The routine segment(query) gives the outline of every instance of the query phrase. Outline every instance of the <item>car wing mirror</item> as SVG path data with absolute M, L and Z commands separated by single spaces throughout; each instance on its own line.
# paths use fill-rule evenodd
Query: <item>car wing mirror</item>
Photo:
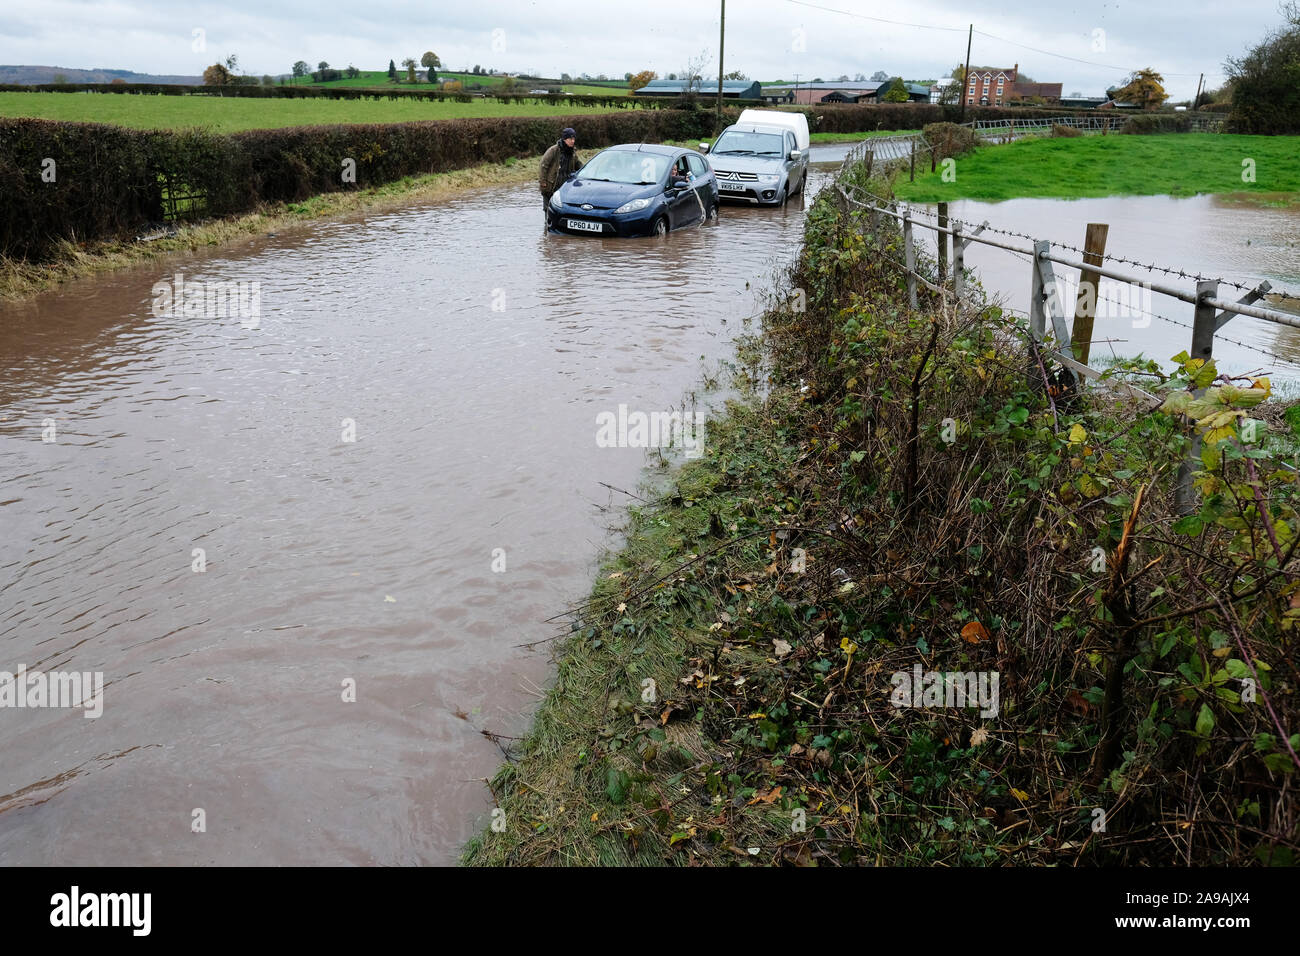
M 789 152 L 789 159 L 793 161 L 797 161 L 801 159 L 803 154 L 800 150 L 796 149 Z
M 699 151 L 704 154 L 708 153 L 710 149 L 710 144 L 706 142 L 700 142 L 699 145 Z

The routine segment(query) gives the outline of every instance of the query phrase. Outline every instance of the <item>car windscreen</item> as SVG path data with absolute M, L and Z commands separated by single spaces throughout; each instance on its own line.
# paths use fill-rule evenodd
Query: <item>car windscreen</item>
M 782 136 L 777 134 L 730 130 L 723 133 L 710 152 L 714 155 L 747 155 L 780 157 L 784 155 Z
M 607 150 L 598 154 L 582 167 L 579 178 L 587 180 L 649 185 L 659 182 L 664 176 L 670 162 L 670 157 L 664 155 L 627 150 Z

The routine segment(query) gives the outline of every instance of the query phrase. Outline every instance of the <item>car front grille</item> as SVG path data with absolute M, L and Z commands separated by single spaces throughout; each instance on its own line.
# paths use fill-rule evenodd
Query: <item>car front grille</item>
M 758 178 L 758 174 L 749 172 L 743 172 L 719 170 L 715 172 L 716 178 L 721 180 L 751 182 L 756 182 Z

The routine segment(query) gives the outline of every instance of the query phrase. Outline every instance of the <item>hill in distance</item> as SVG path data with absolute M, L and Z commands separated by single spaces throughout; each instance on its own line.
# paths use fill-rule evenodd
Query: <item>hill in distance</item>
M 83 69 L 38 65 L 0 65 L 0 84 L 21 84 L 30 85 L 55 83 L 60 75 L 67 83 L 109 83 L 118 78 L 128 83 L 144 83 L 186 85 L 202 85 L 202 76 L 160 75 L 142 73 L 126 70 L 101 68 Z

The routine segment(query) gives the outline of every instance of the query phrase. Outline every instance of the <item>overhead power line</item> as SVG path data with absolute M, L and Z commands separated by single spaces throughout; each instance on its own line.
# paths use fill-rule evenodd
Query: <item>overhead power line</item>
M 958 33 L 962 32 L 962 28 L 905 22 L 862 14 L 801 0 L 785 0 L 790 4 L 837 14 L 848 17 L 867 21 L 911 28 Z M 1038 48 L 979 30 L 975 30 L 983 37 L 1022 48 L 1040 54 L 1103 69 L 1112 70 L 1125 74 L 1136 73 L 1135 69 L 1087 60 Z M 1200 73 L 1178 73 L 1161 71 L 1161 75 L 1167 77 L 1192 77 Z M 1205 75 L 1226 76 L 1222 72 Z

